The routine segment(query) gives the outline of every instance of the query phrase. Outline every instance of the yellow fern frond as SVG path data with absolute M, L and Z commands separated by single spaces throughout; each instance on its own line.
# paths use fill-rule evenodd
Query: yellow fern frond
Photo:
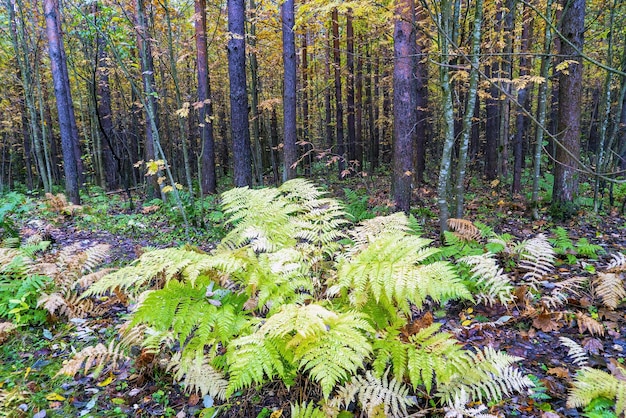
M 225 400 L 228 381 L 224 378 L 223 374 L 213 367 L 205 356 L 198 356 L 181 358 L 181 354 L 177 353 L 169 362 L 168 369 L 173 371 L 175 380 L 182 382 L 187 393 L 198 393 L 202 396 L 209 395 L 214 398 L 220 400 Z
M 598 272 L 597 277 L 592 280 L 593 292 L 595 296 L 601 298 L 604 305 L 612 310 L 616 309 L 622 299 L 626 298 L 626 290 L 624 286 L 624 282 L 620 274 L 616 273 L 606 273 Z
M 471 221 L 464 219 L 452 218 L 447 219 L 447 225 L 450 230 L 460 239 L 467 241 L 477 241 L 481 239 L 482 235 L 480 231 Z
M 291 418 L 324 418 L 333 417 L 337 414 L 327 415 L 324 411 L 319 409 L 314 406 L 313 402 L 308 403 L 304 402 L 303 404 L 299 404 L 291 405 Z
M 602 397 L 616 401 L 615 406 L 615 412 L 619 417 L 626 413 L 626 381 L 620 380 L 606 372 L 588 367 L 583 367 L 577 374 L 567 400 L 567 407 L 572 408 L 583 407 L 589 405 L 594 399 Z
M 64 362 L 63 367 L 57 372 L 56 376 L 63 374 L 69 376 L 73 376 L 77 373 L 82 370 L 85 375 L 93 368 L 108 369 L 117 369 L 121 364 L 130 359 L 126 355 L 121 344 L 116 344 L 114 340 L 107 346 L 101 343 L 94 346 L 90 346 L 86 347 L 74 355 L 72 359 Z

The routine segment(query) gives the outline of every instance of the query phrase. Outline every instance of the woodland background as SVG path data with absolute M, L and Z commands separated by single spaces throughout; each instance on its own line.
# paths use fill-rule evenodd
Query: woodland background
M 5 0 L 2 12 L 2 130 L 0 187 L 51 190 L 64 180 L 68 199 L 78 204 L 78 188 L 94 184 L 106 190 L 146 186 L 149 197 L 162 197 L 173 188 L 195 196 L 217 192 L 217 187 L 275 184 L 298 175 L 347 176 L 390 173 L 395 207 L 408 212 L 411 196 L 424 183 L 436 185 L 442 229 L 450 213 L 461 218 L 469 178 L 506 181 L 512 194 L 525 193 L 535 209 L 539 206 L 539 183 L 544 179 L 553 186 L 553 208 L 559 217 L 573 214 L 577 205 L 579 177 L 597 195 L 619 176 L 625 150 L 624 3 L 617 1 L 402 1 L 390 2 L 268 1 L 190 2 L 180 1 L 90 2 Z

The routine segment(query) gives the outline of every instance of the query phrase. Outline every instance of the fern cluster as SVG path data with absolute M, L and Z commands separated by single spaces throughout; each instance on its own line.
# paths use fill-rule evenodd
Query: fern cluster
M 458 299 L 473 300 L 473 296 L 450 262 L 442 260 L 438 251 L 416 233 L 416 221 L 400 213 L 366 220 L 352 229 L 339 201 L 327 198 L 306 180 L 292 180 L 275 189 L 234 189 L 222 194 L 223 208 L 230 230 L 210 255 L 187 248 L 147 251 L 134 264 L 95 281 L 82 296 L 88 298 L 115 292 L 128 294 L 135 305 L 127 329 L 134 337 L 127 336 L 119 343 L 127 349 L 137 336 L 144 349 L 160 352 L 162 357 L 169 357 L 169 368 L 188 390 L 224 399 L 245 388 L 278 379 L 289 387 L 302 375 L 318 386 L 327 402 L 323 413 L 333 416 L 355 399 L 368 414 L 382 413 L 403 417 L 415 400 L 411 394 L 426 390 L 448 405 L 464 393 L 474 399 L 498 399 L 532 384 L 511 366 L 518 359 L 489 349 L 478 351 L 467 350 L 435 324 L 405 338 L 401 332 L 415 310 L 426 304 Z M 95 353 L 82 354 L 66 371 L 73 372 L 100 361 L 114 364 L 125 357 L 105 357 L 122 353 L 115 344 L 105 352 L 101 346 Z M 507 288 L 497 288 L 493 280 L 481 279 L 481 289 L 507 301 Z M 292 407 L 294 416 L 320 416 L 321 411 L 310 403 Z

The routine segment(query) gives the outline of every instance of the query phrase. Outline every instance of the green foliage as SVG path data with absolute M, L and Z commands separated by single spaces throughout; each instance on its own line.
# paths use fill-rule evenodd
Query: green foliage
M 615 401 L 615 412 L 618 416 L 622 414 L 626 413 L 626 382 L 606 372 L 588 367 L 582 367 L 577 374 L 572 389 L 569 394 L 567 402 L 568 407 L 587 407 L 595 400 L 599 398 L 604 398 Z M 622 373 L 624 369 L 621 367 Z
M 300 404 L 291 405 L 291 418 L 326 418 L 326 414 L 321 410 L 315 407 L 313 403 L 308 403 L 304 402 L 306 403 Z
M 600 246 L 589 242 L 587 238 L 582 237 L 575 242 L 570 238 L 567 230 L 562 227 L 558 227 L 552 230 L 554 237 L 547 240 L 553 245 L 556 254 L 566 256 L 568 264 L 574 264 L 578 258 L 584 258 L 597 259 L 599 254 L 604 253 L 604 249 Z
M 0 197 L 0 239 L 4 242 L 3 246 L 18 247 L 20 243 L 19 238 L 19 229 L 15 218 L 27 213 L 31 210 L 33 205 L 30 199 L 21 193 L 11 192 L 10 193 L 4 194 Z
M 47 318 L 47 310 L 37 309 L 37 301 L 43 290 L 47 287 L 51 280 L 48 276 L 31 273 L 32 259 L 20 249 L 10 249 L 0 248 L 0 318 L 7 319 L 19 325 L 32 325 L 44 323 Z
M 376 216 L 369 209 L 368 201 L 369 201 L 368 195 L 361 190 L 354 190 L 347 188 L 343 189 L 346 202 L 345 208 L 344 208 L 350 218 L 355 222 L 360 222 L 364 220 L 373 218 Z
M 322 193 L 305 180 L 291 180 L 277 189 L 234 189 L 223 194 L 223 212 L 228 218 L 229 232 L 210 255 L 187 248 L 147 251 L 132 265 L 102 278 L 88 289 L 83 297 L 100 296 L 112 291 L 125 292 L 139 302 L 128 324 L 145 348 L 171 356 L 170 368 L 187 389 L 222 399 L 246 388 L 278 379 L 290 387 L 298 376 L 305 376 L 320 387 L 324 398 L 331 402 L 333 394 L 348 390 L 364 409 L 400 416 L 411 403 L 402 381 L 410 381 L 415 390 L 435 391 L 447 403 L 461 390 L 478 398 L 494 399 L 529 384 L 508 366 L 515 358 L 487 350 L 476 353 L 466 350 L 436 324 L 407 338 L 400 333 L 414 309 L 427 301 L 440 302 L 452 299 L 473 299 L 449 262 L 442 261 L 430 242 L 416 234 L 417 222 L 401 213 L 370 219 L 346 231 L 349 221 L 339 202 L 323 197 Z M 299 413 L 316 415 L 309 404 Z

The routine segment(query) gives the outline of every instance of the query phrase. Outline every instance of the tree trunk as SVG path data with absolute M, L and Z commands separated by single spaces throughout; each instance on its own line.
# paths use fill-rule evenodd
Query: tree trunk
M 343 119 L 342 91 L 341 72 L 340 45 L 339 33 L 338 12 L 336 8 L 332 8 L 332 23 L 333 53 L 334 79 L 335 86 L 336 130 L 336 137 L 338 160 L 338 166 L 339 178 L 346 176 L 345 167 L 346 153 L 344 140 Z
M 206 0 L 195 0 L 195 12 L 196 16 L 195 23 L 197 68 L 198 90 L 198 100 L 200 103 L 199 114 L 200 134 L 202 151 L 201 158 L 201 188 L 203 194 L 212 194 L 216 193 L 215 148 L 213 130 L 213 112 L 210 89 L 207 52 L 206 17 Z
M 415 80 L 414 82 L 415 94 L 416 122 L 414 138 L 415 144 L 415 179 L 418 184 L 424 183 L 425 163 L 425 144 L 427 143 L 428 129 L 428 69 L 425 60 L 424 46 L 427 41 L 426 34 L 422 31 L 418 31 L 416 35 L 415 57 L 413 61 Z M 423 5 L 416 5 L 416 11 L 413 15 L 413 24 L 416 25 L 418 21 L 422 21 L 426 19 L 426 14 Z
M 351 163 L 356 159 L 355 136 L 355 103 L 354 80 L 354 41 L 353 18 L 353 14 L 352 9 L 348 8 L 346 14 L 346 63 L 347 69 L 346 86 L 347 96 L 346 94 L 347 106 L 347 158 Z
M 259 100 L 259 85 L 258 64 L 256 48 L 256 15 L 252 19 L 249 23 L 249 43 L 250 47 L 248 56 L 249 60 L 251 81 L 250 85 L 252 118 L 252 154 L 255 179 L 259 185 L 263 185 L 263 174 L 262 141 L 260 133 L 260 112 L 258 108 Z M 255 0 L 250 0 L 249 4 L 251 12 L 255 15 L 257 7 Z
M 578 177 L 576 172 L 580 155 L 580 132 L 582 79 L 583 67 L 582 56 L 585 12 L 585 0 L 571 0 L 564 10 L 562 34 L 570 43 L 563 42 L 560 55 L 566 59 L 571 60 L 568 67 L 568 74 L 561 72 L 559 76 L 559 104 L 558 123 L 559 141 L 556 152 L 556 162 L 554 172 L 554 182 L 552 208 L 553 213 L 558 217 L 568 218 L 576 212 L 576 200 L 578 189 Z
M 284 148 L 284 163 L 283 180 L 286 181 L 295 178 L 297 174 L 296 164 L 298 159 L 297 138 L 296 111 L 296 84 L 297 80 L 294 23 L 295 15 L 294 4 L 294 0 L 285 0 L 281 6 L 283 50 L 284 80 L 283 88 Z
M 234 173 L 234 187 L 252 186 L 251 152 L 250 143 L 246 73 L 245 28 L 245 7 L 244 0 L 228 0 L 228 30 L 230 35 L 228 43 L 228 68 L 230 87 L 231 123 L 231 134 L 233 145 Z
M 394 118 L 393 168 L 393 193 L 396 209 L 408 213 L 410 208 L 413 174 L 413 137 L 412 133 L 415 125 L 415 104 L 413 90 L 411 85 L 413 78 L 413 60 L 415 40 L 415 34 L 412 23 L 412 16 L 414 12 L 414 0 L 396 0 L 396 16 L 394 35 L 394 67 L 393 86 L 394 96 L 393 100 Z
M 69 100 L 70 93 L 67 89 L 69 81 L 63 79 L 65 73 L 62 69 L 63 63 L 63 45 L 61 35 L 61 30 L 58 24 L 58 2 L 55 0 L 44 0 L 44 11 L 46 22 L 46 32 L 48 41 L 51 69 L 57 105 L 58 115 L 61 134 L 66 192 L 67 197 L 70 202 L 77 205 L 80 204 L 78 166 L 77 168 L 75 151 L 72 134 L 72 125 L 70 108 L 71 104 Z

